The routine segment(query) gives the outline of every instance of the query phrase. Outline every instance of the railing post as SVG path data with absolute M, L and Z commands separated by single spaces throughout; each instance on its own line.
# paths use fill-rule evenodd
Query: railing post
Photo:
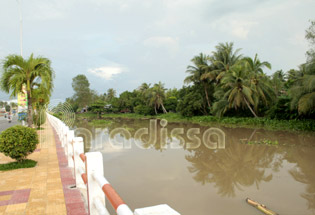
M 69 130 L 68 133 L 68 140 L 66 152 L 67 151 L 68 166 L 73 168 L 74 166 L 74 161 L 72 157 L 74 155 L 73 151 L 74 137 L 74 130 Z
M 68 126 L 64 126 L 64 133 L 63 137 L 64 141 L 64 147 L 65 155 L 68 156 L 68 150 L 67 152 L 68 146 L 68 137 L 69 127 Z
M 93 178 L 92 173 L 96 173 L 102 176 L 104 175 L 103 166 L 103 158 L 101 152 L 89 152 L 87 153 L 86 154 L 86 168 L 87 178 L 88 184 L 87 182 L 88 200 L 88 205 L 90 214 L 97 214 L 99 213 L 96 206 L 95 207 L 94 202 L 99 202 L 103 204 L 106 209 L 105 202 L 105 195 L 95 179 Z
M 81 177 L 82 171 L 82 169 L 85 170 L 85 165 L 81 159 L 80 156 L 80 154 L 84 153 L 84 147 L 83 138 L 81 137 L 76 137 L 74 138 L 73 147 L 73 153 L 75 178 L 76 182 L 76 187 L 79 188 L 85 188 L 85 185 Z

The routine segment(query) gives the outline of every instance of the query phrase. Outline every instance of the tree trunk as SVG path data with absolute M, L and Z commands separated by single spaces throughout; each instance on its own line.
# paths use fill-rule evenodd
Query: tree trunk
M 156 116 L 157 115 L 156 102 L 154 106 L 155 112 Z
M 167 111 L 164 106 L 163 103 L 161 105 L 164 113 L 167 113 Z
M 209 109 L 210 111 L 210 107 L 211 108 L 209 99 L 207 89 L 206 84 L 204 84 L 204 88 L 207 102 Z
M 32 104 L 30 95 L 30 91 L 27 90 L 27 100 L 28 104 L 27 113 L 27 119 L 28 127 L 32 127 L 33 122 L 32 117 Z
M 244 99 L 247 106 L 255 117 L 257 118 L 258 117 L 254 111 L 250 106 L 250 105 L 246 99 L 244 96 Z

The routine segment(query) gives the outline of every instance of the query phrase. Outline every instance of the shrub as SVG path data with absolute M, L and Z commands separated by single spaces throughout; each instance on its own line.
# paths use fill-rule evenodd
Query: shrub
M 135 107 L 134 110 L 136 114 L 149 115 L 153 115 L 154 111 L 153 113 L 153 108 L 148 106 L 143 105 L 139 105 Z
M 38 136 L 35 130 L 35 129 L 18 125 L 7 129 L 1 133 L 0 138 L 0 152 L 4 153 L 5 155 L 10 157 L 18 161 L 22 161 L 31 153 L 35 150 L 38 143 L 39 143 L 38 138 Z

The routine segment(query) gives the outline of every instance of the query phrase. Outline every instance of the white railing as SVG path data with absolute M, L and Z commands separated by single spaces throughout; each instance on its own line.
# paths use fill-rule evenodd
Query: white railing
M 61 142 L 61 144 L 65 151 L 68 161 L 68 166 L 73 168 L 77 188 L 80 188 L 80 191 L 86 190 L 88 209 L 89 215 L 110 215 L 105 204 L 105 198 L 107 198 L 118 215 L 147 215 L 151 214 L 160 215 L 181 215 L 166 204 L 137 209 L 133 212 L 117 193 L 104 176 L 103 159 L 101 152 L 90 152 L 84 153 L 84 143 L 82 137 L 75 137 L 74 130 L 70 130 L 61 120 L 47 113 L 47 117 L 52 126 L 55 130 Z

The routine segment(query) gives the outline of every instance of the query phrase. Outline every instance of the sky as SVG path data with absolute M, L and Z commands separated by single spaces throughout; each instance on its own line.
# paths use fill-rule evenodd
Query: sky
M 86 75 L 90 83 L 90 88 L 102 93 L 106 92 L 110 88 L 115 88 L 118 94 L 126 90 L 133 90 L 144 82 L 149 83 L 164 82 L 166 88 L 182 88 L 186 69 L 192 58 L 202 52 L 210 55 L 217 44 L 223 42 L 234 42 L 235 48 L 242 48 L 241 53 L 245 56 L 253 57 L 257 53 L 261 60 L 271 62 L 272 70 L 264 72 L 271 74 L 280 69 L 284 71 L 296 68 L 305 61 L 305 53 L 309 47 L 304 37 L 306 28 L 310 25 L 309 20 L 315 20 L 315 0 L 239 0 L 235 1 L 219 0 L 19 0 L 21 4 L 23 20 L 23 57 L 28 57 L 32 54 L 49 58 L 56 75 L 54 85 L 53 99 L 64 99 L 73 95 L 73 91 L 71 86 L 72 78 L 79 74 Z M 20 29 L 18 1 L 10 0 L 0 0 L 0 56 L 1 62 L 8 54 L 20 54 Z M 6 94 L 0 91 L 0 100 L 5 100 L 10 97 Z

